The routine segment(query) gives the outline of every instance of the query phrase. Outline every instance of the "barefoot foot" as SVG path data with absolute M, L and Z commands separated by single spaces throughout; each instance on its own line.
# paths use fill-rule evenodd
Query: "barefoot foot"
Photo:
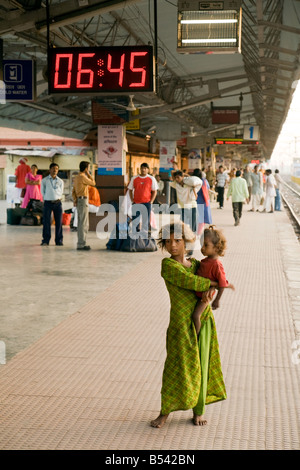
M 169 415 L 164 415 L 160 414 L 156 419 L 151 421 L 151 426 L 157 428 L 162 428 L 165 423 Z
M 194 425 L 198 426 L 202 426 L 207 425 L 207 421 L 204 417 L 203 415 L 198 415 L 194 414 L 193 419 L 193 421 Z

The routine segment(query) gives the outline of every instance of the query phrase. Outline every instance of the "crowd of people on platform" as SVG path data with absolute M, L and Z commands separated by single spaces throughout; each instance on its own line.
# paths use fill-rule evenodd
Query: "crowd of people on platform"
M 215 172 L 211 165 L 201 170 L 197 168 L 193 170 L 192 175 L 185 170 L 179 170 L 175 161 L 167 177 L 171 190 L 171 197 L 170 204 L 175 203 L 181 209 L 181 220 L 189 225 L 193 232 L 199 236 L 203 233 L 206 224 L 212 224 L 211 203 L 216 201 L 219 209 L 223 209 L 225 200 L 231 198 L 235 226 L 239 225 L 245 203 L 251 204 L 250 212 L 265 212 L 270 213 L 281 210 L 281 186 L 283 181 L 277 168 L 273 176 L 272 170 L 259 165 L 252 167 L 248 165 L 243 169 L 232 168 L 230 171 L 220 164 Z M 53 216 L 55 223 L 55 245 L 63 245 L 62 216 L 62 203 L 64 188 L 64 181 L 58 177 L 59 166 L 55 163 L 51 163 L 48 176 L 44 178 L 38 174 L 38 168 L 35 164 L 28 166 L 26 158 L 21 158 L 15 173 L 17 178 L 16 186 L 20 194 L 22 208 L 26 208 L 31 199 L 43 201 L 44 205 L 43 220 L 43 236 L 41 245 L 49 245 L 51 234 L 51 221 Z M 101 204 L 99 192 L 96 187 L 95 179 L 90 173 L 90 163 L 83 161 L 80 165 L 79 172 L 73 182 L 72 197 L 74 205 L 73 210 L 73 230 L 78 232 L 77 250 L 90 250 L 90 246 L 86 242 L 89 225 L 89 212 L 96 212 Z M 142 222 L 144 231 L 148 232 L 151 227 L 152 203 L 160 203 L 160 196 L 166 195 L 166 185 L 156 168 L 151 175 L 148 163 L 142 163 L 138 175 L 132 177 L 127 187 L 127 196 L 129 205 L 140 204 L 144 206 L 148 215 Z M 194 178 L 191 183 L 186 182 L 190 177 Z
M 226 169 L 221 163 L 215 172 L 211 166 L 201 169 L 194 169 L 193 175 L 199 177 L 203 183 L 201 187 L 195 195 L 184 183 L 184 178 L 190 175 L 184 171 L 180 171 L 176 166 L 172 172 L 171 177 L 171 188 L 175 188 L 177 200 L 176 201 L 180 207 L 185 207 L 195 212 L 189 217 L 192 221 L 190 225 L 194 233 L 200 234 L 204 231 L 205 224 L 211 224 L 212 220 L 210 203 L 215 200 L 218 204 L 218 209 L 223 209 L 225 200 L 231 198 L 235 226 L 239 225 L 243 209 L 245 203 L 251 204 L 249 212 L 265 212 L 270 213 L 281 210 L 281 198 L 280 193 L 283 181 L 277 168 L 273 174 L 271 169 L 265 169 L 260 164 L 253 167 L 249 165 L 242 169 L 238 168 Z M 159 176 L 158 181 L 161 181 Z
M 210 191 L 210 200 L 218 202 L 218 209 L 224 209 L 225 197 L 228 201 L 231 196 L 235 225 L 239 225 L 243 209 L 245 203 L 251 204 L 250 212 L 264 212 L 271 213 L 281 210 L 281 191 L 283 180 L 277 168 L 273 174 L 271 169 L 264 169 L 261 165 L 256 165 L 252 168 L 249 164 L 243 169 L 233 168 L 229 171 L 220 164 L 216 172 L 213 171 L 211 166 L 202 170 L 202 174 L 206 176 L 204 179 Z M 204 223 L 212 223 L 208 218 L 208 221 L 204 220 Z

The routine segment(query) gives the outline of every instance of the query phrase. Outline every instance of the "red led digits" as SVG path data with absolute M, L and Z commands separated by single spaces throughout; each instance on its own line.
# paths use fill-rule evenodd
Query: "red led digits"
M 106 92 L 110 93 L 123 91 L 128 93 L 135 91 L 153 91 L 155 84 L 153 80 L 153 48 L 147 44 L 140 46 L 124 46 L 80 47 L 50 48 L 48 53 L 49 59 L 49 93 L 66 94 L 75 93 L 83 93 L 94 94 Z
M 132 83 L 128 86 L 133 87 L 143 87 L 145 86 L 146 76 L 146 70 L 145 66 L 143 67 L 137 68 L 139 67 L 134 67 L 134 62 L 136 57 L 146 56 L 149 53 L 145 52 L 132 52 L 130 56 L 130 70 L 133 72 L 139 72 L 142 74 L 141 79 L 141 81 L 136 83 Z
M 120 67 L 119 69 L 115 68 L 114 70 L 111 66 L 112 64 L 112 58 L 111 54 L 108 54 L 108 57 L 107 68 L 109 72 L 118 73 L 119 73 L 119 86 L 122 87 L 123 83 L 124 69 L 125 57 L 125 53 L 123 53 L 121 57 L 120 63 Z
M 93 70 L 89 69 L 82 69 L 82 64 L 83 58 L 94 57 L 95 53 L 80 53 L 78 56 L 78 67 L 76 85 L 77 88 L 91 88 L 93 85 L 94 74 Z M 81 83 L 82 75 L 84 75 L 86 79 L 86 75 L 88 75 L 89 82 L 87 83 Z
M 71 82 L 71 75 L 73 58 L 73 54 L 69 53 L 71 54 L 57 54 L 56 56 L 55 65 L 54 84 L 54 88 L 70 88 Z M 66 83 L 59 83 L 59 77 L 61 65 L 61 59 L 67 59 L 68 61 L 68 68 L 67 79 Z

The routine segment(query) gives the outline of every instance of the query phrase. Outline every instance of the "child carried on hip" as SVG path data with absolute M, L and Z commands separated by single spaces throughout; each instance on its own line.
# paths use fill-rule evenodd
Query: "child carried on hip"
M 235 290 L 234 286 L 227 281 L 224 268 L 219 258 L 220 256 L 224 256 L 227 245 L 226 240 L 221 230 L 216 229 L 212 224 L 206 229 L 204 231 L 204 239 L 201 251 L 205 258 L 201 262 L 196 274 L 202 277 L 208 278 L 212 281 L 218 282 L 218 292 L 212 303 L 212 309 L 217 309 L 220 305 L 220 299 L 224 291 L 224 288 L 228 288 Z M 201 326 L 200 318 L 207 305 L 206 303 L 202 302 L 202 292 L 196 292 L 198 299 L 193 315 L 193 321 L 195 325 L 197 335 L 199 334 Z

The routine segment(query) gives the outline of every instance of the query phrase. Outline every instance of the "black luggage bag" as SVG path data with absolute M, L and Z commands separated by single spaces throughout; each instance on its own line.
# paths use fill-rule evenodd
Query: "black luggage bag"
M 7 224 L 12 225 L 19 225 L 23 216 L 26 214 L 27 209 L 18 207 L 16 208 L 7 208 Z
M 157 251 L 157 247 L 155 239 L 150 237 L 148 233 L 140 232 L 138 238 L 131 236 L 129 219 L 126 223 L 121 224 L 117 223 L 106 246 L 107 250 L 112 250 L 126 252 L 150 252 Z
M 131 238 L 129 234 L 125 241 L 124 239 L 121 245 L 120 251 L 127 252 L 152 252 L 157 251 L 157 247 L 156 242 L 154 238 L 148 236 L 148 234 L 143 234 L 143 232 L 140 232 L 140 236 L 137 238 Z

